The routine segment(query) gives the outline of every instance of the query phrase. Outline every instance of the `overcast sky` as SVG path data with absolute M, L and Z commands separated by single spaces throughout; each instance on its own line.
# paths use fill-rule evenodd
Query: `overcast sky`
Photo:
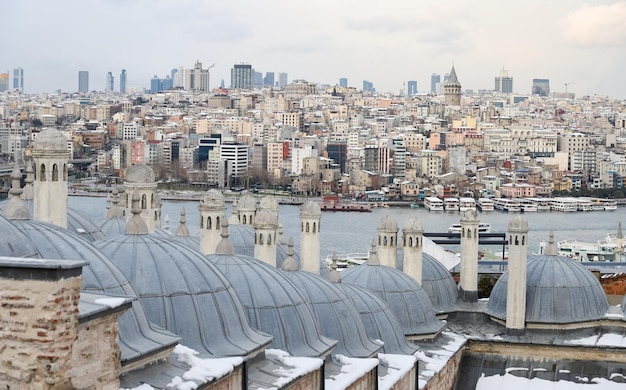
M 0 73 L 19 66 L 24 68 L 26 93 L 60 90 L 71 92 L 78 90 L 78 70 L 89 70 L 91 90 L 104 90 L 106 72 L 113 71 L 117 91 L 121 68 L 127 69 L 129 87 L 149 88 L 152 76 L 165 77 L 175 67 L 191 68 L 198 59 L 206 67 L 214 63 L 211 73 L 211 87 L 219 86 L 221 80 L 230 86 L 230 70 L 235 63 L 248 63 L 258 72 L 287 72 L 290 78 L 335 85 L 341 76 L 348 78 L 349 85 L 361 89 L 363 80 L 371 81 L 378 92 L 398 92 L 406 80 L 418 80 L 418 91 L 429 91 L 431 73 L 448 74 L 453 63 L 463 89 L 493 89 L 495 75 L 504 67 L 514 79 L 514 92 L 529 94 L 533 78 L 549 78 L 551 91 L 570 91 L 580 95 L 599 94 L 626 99 L 626 1 L 594 0 L 536 0 L 514 1 L 490 0 L 452 0 L 430 1 L 406 0 L 238 0 L 13 0 L 2 2 Z

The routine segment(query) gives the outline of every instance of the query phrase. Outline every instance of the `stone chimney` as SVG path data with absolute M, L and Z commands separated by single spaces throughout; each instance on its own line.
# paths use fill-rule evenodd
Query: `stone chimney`
M 201 199 L 199 207 L 200 217 L 200 252 L 205 255 L 210 254 L 214 254 L 217 246 L 221 240 L 221 231 L 222 225 L 225 220 L 225 201 L 221 192 L 212 188 L 206 192 Z
M 381 218 L 377 231 L 378 231 L 378 256 L 381 265 L 389 266 L 396 269 L 397 257 L 397 247 L 398 249 L 397 241 L 398 225 L 396 219 L 389 215 L 386 215 Z
M 424 230 L 420 220 L 416 217 L 412 217 L 407 220 L 403 229 L 403 271 L 415 280 L 421 285 L 422 281 L 423 251 L 423 234 Z
M 461 267 L 459 287 L 459 295 L 462 300 L 466 302 L 476 302 L 478 298 L 478 217 L 476 210 L 467 210 L 463 212 L 461 219 Z
M 267 209 L 260 209 L 256 214 L 254 222 L 254 232 L 255 236 L 254 249 L 254 257 L 276 268 L 276 261 L 277 235 L 278 223 L 275 213 Z
M 0 257 L 0 300 L 2 308 L 0 312 L 0 382 L 6 389 L 67 389 L 74 388 L 71 382 L 72 356 L 72 349 L 78 333 L 79 313 L 78 308 L 82 278 L 82 267 L 87 263 L 83 261 L 31 259 Z
M 300 215 L 301 227 L 301 249 L 300 247 L 301 270 L 311 272 L 320 275 L 320 234 L 321 210 L 318 203 L 308 200 L 301 207 Z
M 507 333 L 513 335 L 519 335 L 524 333 L 525 324 L 526 302 L 527 276 L 527 269 L 528 225 L 527 221 L 520 216 L 516 216 L 508 223 L 508 254 L 509 252 L 508 265 L 507 300 L 506 305 L 506 325 Z

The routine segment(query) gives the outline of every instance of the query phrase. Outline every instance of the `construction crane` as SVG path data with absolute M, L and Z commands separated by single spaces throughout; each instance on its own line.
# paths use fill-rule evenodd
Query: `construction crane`
M 569 92 L 568 91 L 568 86 L 575 83 L 571 82 L 566 82 L 568 83 L 564 83 L 565 89 L 565 93 Z

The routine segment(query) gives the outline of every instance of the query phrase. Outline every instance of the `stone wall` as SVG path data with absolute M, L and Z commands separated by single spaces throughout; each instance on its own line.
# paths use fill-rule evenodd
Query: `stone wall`
M 77 338 L 73 346 L 72 355 L 72 368 L 71 372 L 72 384 L 75 389 L 87 389 L 116 390 L 120 388 L 119 377 L 119 372 L 121 364 L 121 354 L 118 344 L 118 318 L 124 312 L 117 312 L 79 324 Z
M 346 390 L 368 390 L 377 389 L 378 379 L 377 372 L 377 368 L 375 368 L 364 375 L 355 382 L 349 386 L 348 386 Z
M 11 274 L 8 278 L 3 267 L 0 271 L 0 377 L 1 389 L 71 389 L 69 375 L 72 346 L 77 337 L 78 315 L 78 306 L 81 283 L 81 275 L 55 280 L 35 280 L 22 277 L 14 278 Z
M 407 372 L 404 376 L 391 387 L 390 390 L 412 390 L 416 389 L 417 377 L 417 368 L 415 365 L 411 370 Z
M 209 390 L 233 390 L 242 389 L 243 371 L 244 364 L 241 364 L 232 372 L 214 383 L 205 387 L 201 387 L 202 389 Z
M 288 386 L 283 389 L 288 390 L 308 390 L 321 389 L 322 379 L 321 370 L 316 370 L 309 373 L 300 378 L 298 378 L 294 381 Z
M 464 349 L 459 349 L 448 361 L 444 367 L 434 376 L 433 376 L 423 388 L 425 390 L 449 390 L 453 389 L 457 378 Z

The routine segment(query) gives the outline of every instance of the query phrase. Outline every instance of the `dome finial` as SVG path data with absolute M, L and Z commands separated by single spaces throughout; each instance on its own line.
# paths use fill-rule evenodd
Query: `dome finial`
M 119 191 L 117 187 L 113 187 L 112 191 L 111 202 L 110 208 L 107 211 L 107 217 L 110 218 L 120 218 L 124 216 L 122 208 L 119 205 Z
M 371 248 L 369 256 L 367 261 L 367 265 L 378 266 L 380 265 L 379 259 L 377 253 L 376 241 L 373 239 L 371 244 Z
M 11 175 L 11 187 L 9 191 L 9 198 L 3 212 L 4 216 L 9 219 L 30 219 L 30 211 L 27 205 L 21 198 L 22 191 L 21 186 L 21 171 L 17 162 L 15 162 Z
M 237 199 L 234 199 L 232 203 L 232 207 L 231 214 L 228 221 L 230 225 L 238 224 L 239 222 L 237 211 L 238 201 Z
M 554 256 L 558 255 L 558 252 L 557 247 L 554 240 L 554 234 L 552 230 L 551 230 L 549 234 L 549 240 L 548 245 L 544 254 L 550 256 Z
M 127 221 L 125 228 L 125 234 L 136 235 L 148 234 L 148 228 L 146 223 L 141 216 L 140 200 L 138 192 L 135 187 L 131 200 L 131 207 L 132 217 Z
M 230 242 L 228 237 L 229 237 L 228 229 L 229 223 L 224 217 L 222 224 L 221 234 L 221 240 L 218 244 L 215 251 L 216 254 L 227 255 L 232 255 L 235 253 L 234 248 Z
M 281 265 L 281 270 L 286 271 L 298 271 L 299 268 L 297 263 L 293 257 L 294 253 L 294 242 L 293 237 L 290 237 L 288 243 L 288 247 L 287 256 L 283 262 L 282 267 Z
M 184 207 L 182 207 L 180 215 L 179 226 L 176 231 L 175 235 L 178 236 L 189 236 L 189 231 L 187 227 L 186 226 L 186 212 Z
M 24 200 L 33 200 L 34 195 L 33 184 L 34 179 L 33 178 L 33 172 L 34 172 L 32 163 L 32 159 L 28 159 L 26 163 L 26 167 L 25 169 L 26 173 L 25 184 L 21 197 Z
M 329 274 L 329 279 L 331 283 L 341 283 L 341 276 L 338 270 L 337 257 L 336 253 L 333 253 L 332 257 L 331 270 Z

